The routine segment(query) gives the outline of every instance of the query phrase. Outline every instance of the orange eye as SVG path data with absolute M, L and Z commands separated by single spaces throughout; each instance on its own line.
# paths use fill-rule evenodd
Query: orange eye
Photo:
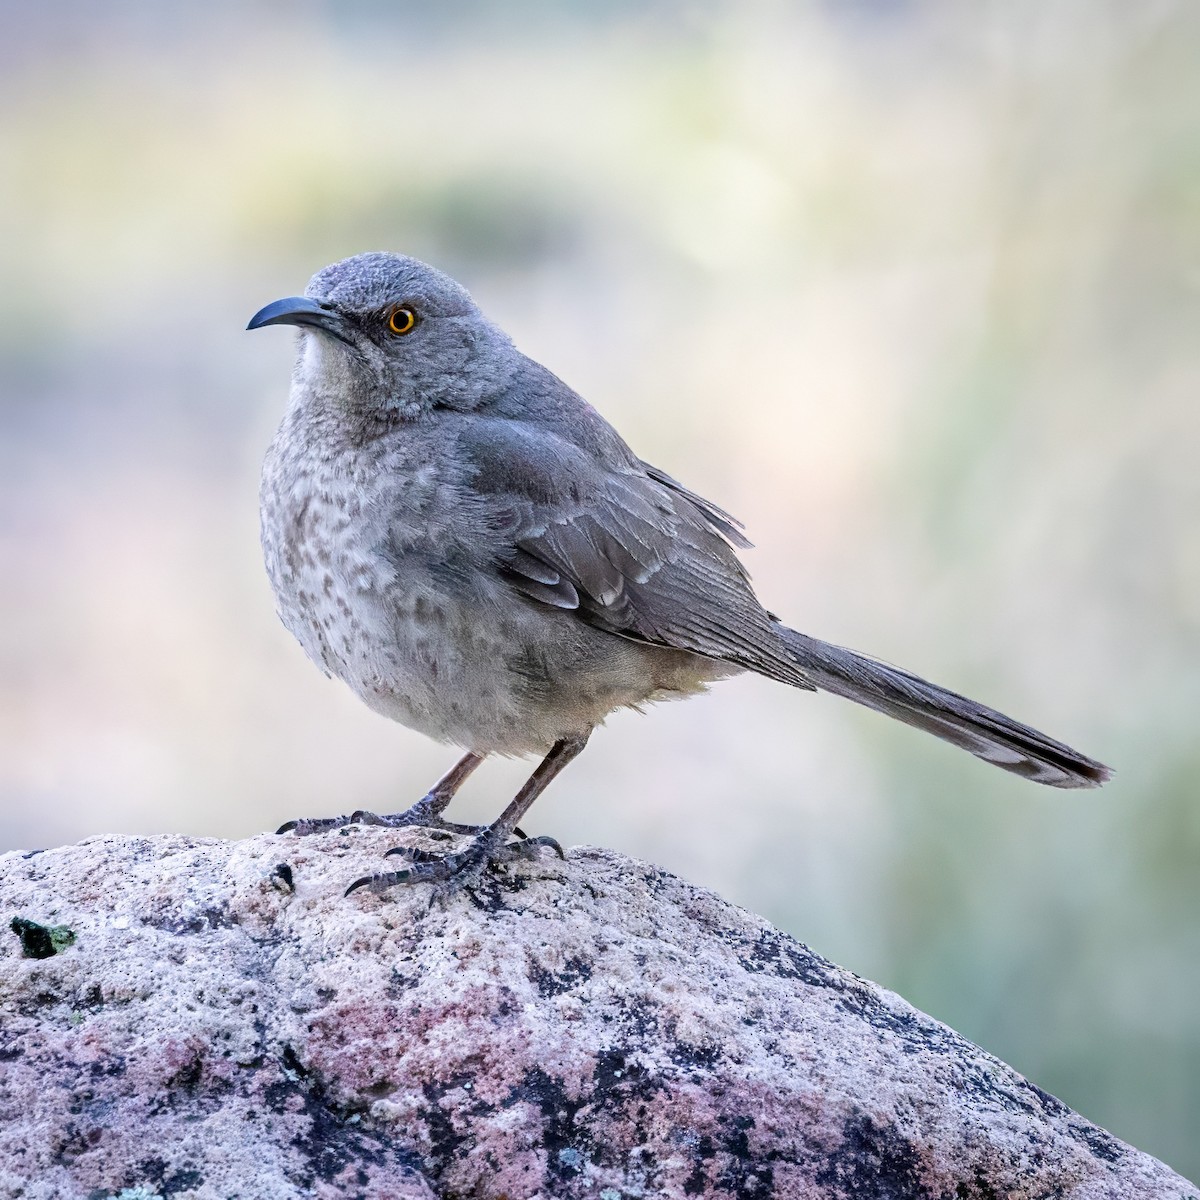
M 392 310 L 388 318 L 388 327 L 391 332 L 398 335 L 403 335 L 412 331 L 416 323 L 416 314 L 412 309 L 406 306 L 401 306 Z

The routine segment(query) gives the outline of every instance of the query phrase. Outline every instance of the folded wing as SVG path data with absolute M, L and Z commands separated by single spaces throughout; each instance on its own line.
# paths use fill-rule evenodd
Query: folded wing
M 638 459 L 605 464 L 552 431 L 524 421 L 476 417 L 460 434 L 460 450 L 471 471 L 467 482 L 499 531 L 496 569 L 519 591 L 536 602 L 575 612 L 580 619 L 615 635 L 692 652 L 736 664 L 798 687 L 812 687 L 781 638 L 778 626 L 755 597 L 746 572 L 730 544 L 748 545 L 735 519 Z

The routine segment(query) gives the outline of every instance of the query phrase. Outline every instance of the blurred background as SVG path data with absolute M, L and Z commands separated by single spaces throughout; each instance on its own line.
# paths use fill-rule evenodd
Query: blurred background
M 456 4 L 72 3 L 0 5 L 0 346 L 2 541 L 0 848 L 44 846 L 109 831 L 243 837 L 297 816 L 405 808 L 456 756 L 374 715 L 315 669 L 276 621 L 256 542 L 258 461 L 284 406 L 294 341 L 287 330 L 244 335 L 246 319 L 328 262 L 367 249 L 405 250 L 454 273 L 521 346 L 590 398 L 642 455 L 742 517 L 759 547 L 747 556 L 763 601 L 802 629 L 904 665 L 1019 716 L 1117 767 L 1116 781 L 1097 794 L 1044 791 L 847 703 L 741 678 L 689 703 L 615 717 L 534 810 L 531 831 L 614 847 L 712 887 L 954 1026 L 1096 1121 L 1194 1177 L 1200 1171 L 1200 8 L 1184 1 L 930 2 Z M 530 768 L 502 762 L 477 773 L 453 812 L 490 820 Z

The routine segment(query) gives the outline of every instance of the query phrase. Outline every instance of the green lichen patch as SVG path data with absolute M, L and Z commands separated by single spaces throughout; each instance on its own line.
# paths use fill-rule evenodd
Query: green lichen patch
M 45 959 L 60 953 L 76 941 L 76 936 L 73 930 L 64 925 L 48 926 L 17 916 L 12 919 L 10 927 L 21 941 L 23 956 L 36 959 Z

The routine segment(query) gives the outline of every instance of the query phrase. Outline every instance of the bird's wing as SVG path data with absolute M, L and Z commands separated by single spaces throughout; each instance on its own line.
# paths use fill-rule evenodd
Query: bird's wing
M 496 568 L 519 592 L 539 603 L 572 612 L 595 627 L 617 635 L 729 661 L 796 686 L 812 687 L 782 641 L 774 621 L 758 602 L 730 542 L 747 545 L 736 520 L 639 460 L 604 462 L 542 426 L 509 418 L 476 417 L 459 431 L 459 451 L 468 473 L 465 483 L 488 514 L 497 537 Z
M 734 546 L 743 549 L 751 548 L 753 543 L 745 536 L 743 522 L 692 491 L 664 472 L 641 460 L 640 465 L 650 478 L 681 496 L 697 510 L 708 525 Z

